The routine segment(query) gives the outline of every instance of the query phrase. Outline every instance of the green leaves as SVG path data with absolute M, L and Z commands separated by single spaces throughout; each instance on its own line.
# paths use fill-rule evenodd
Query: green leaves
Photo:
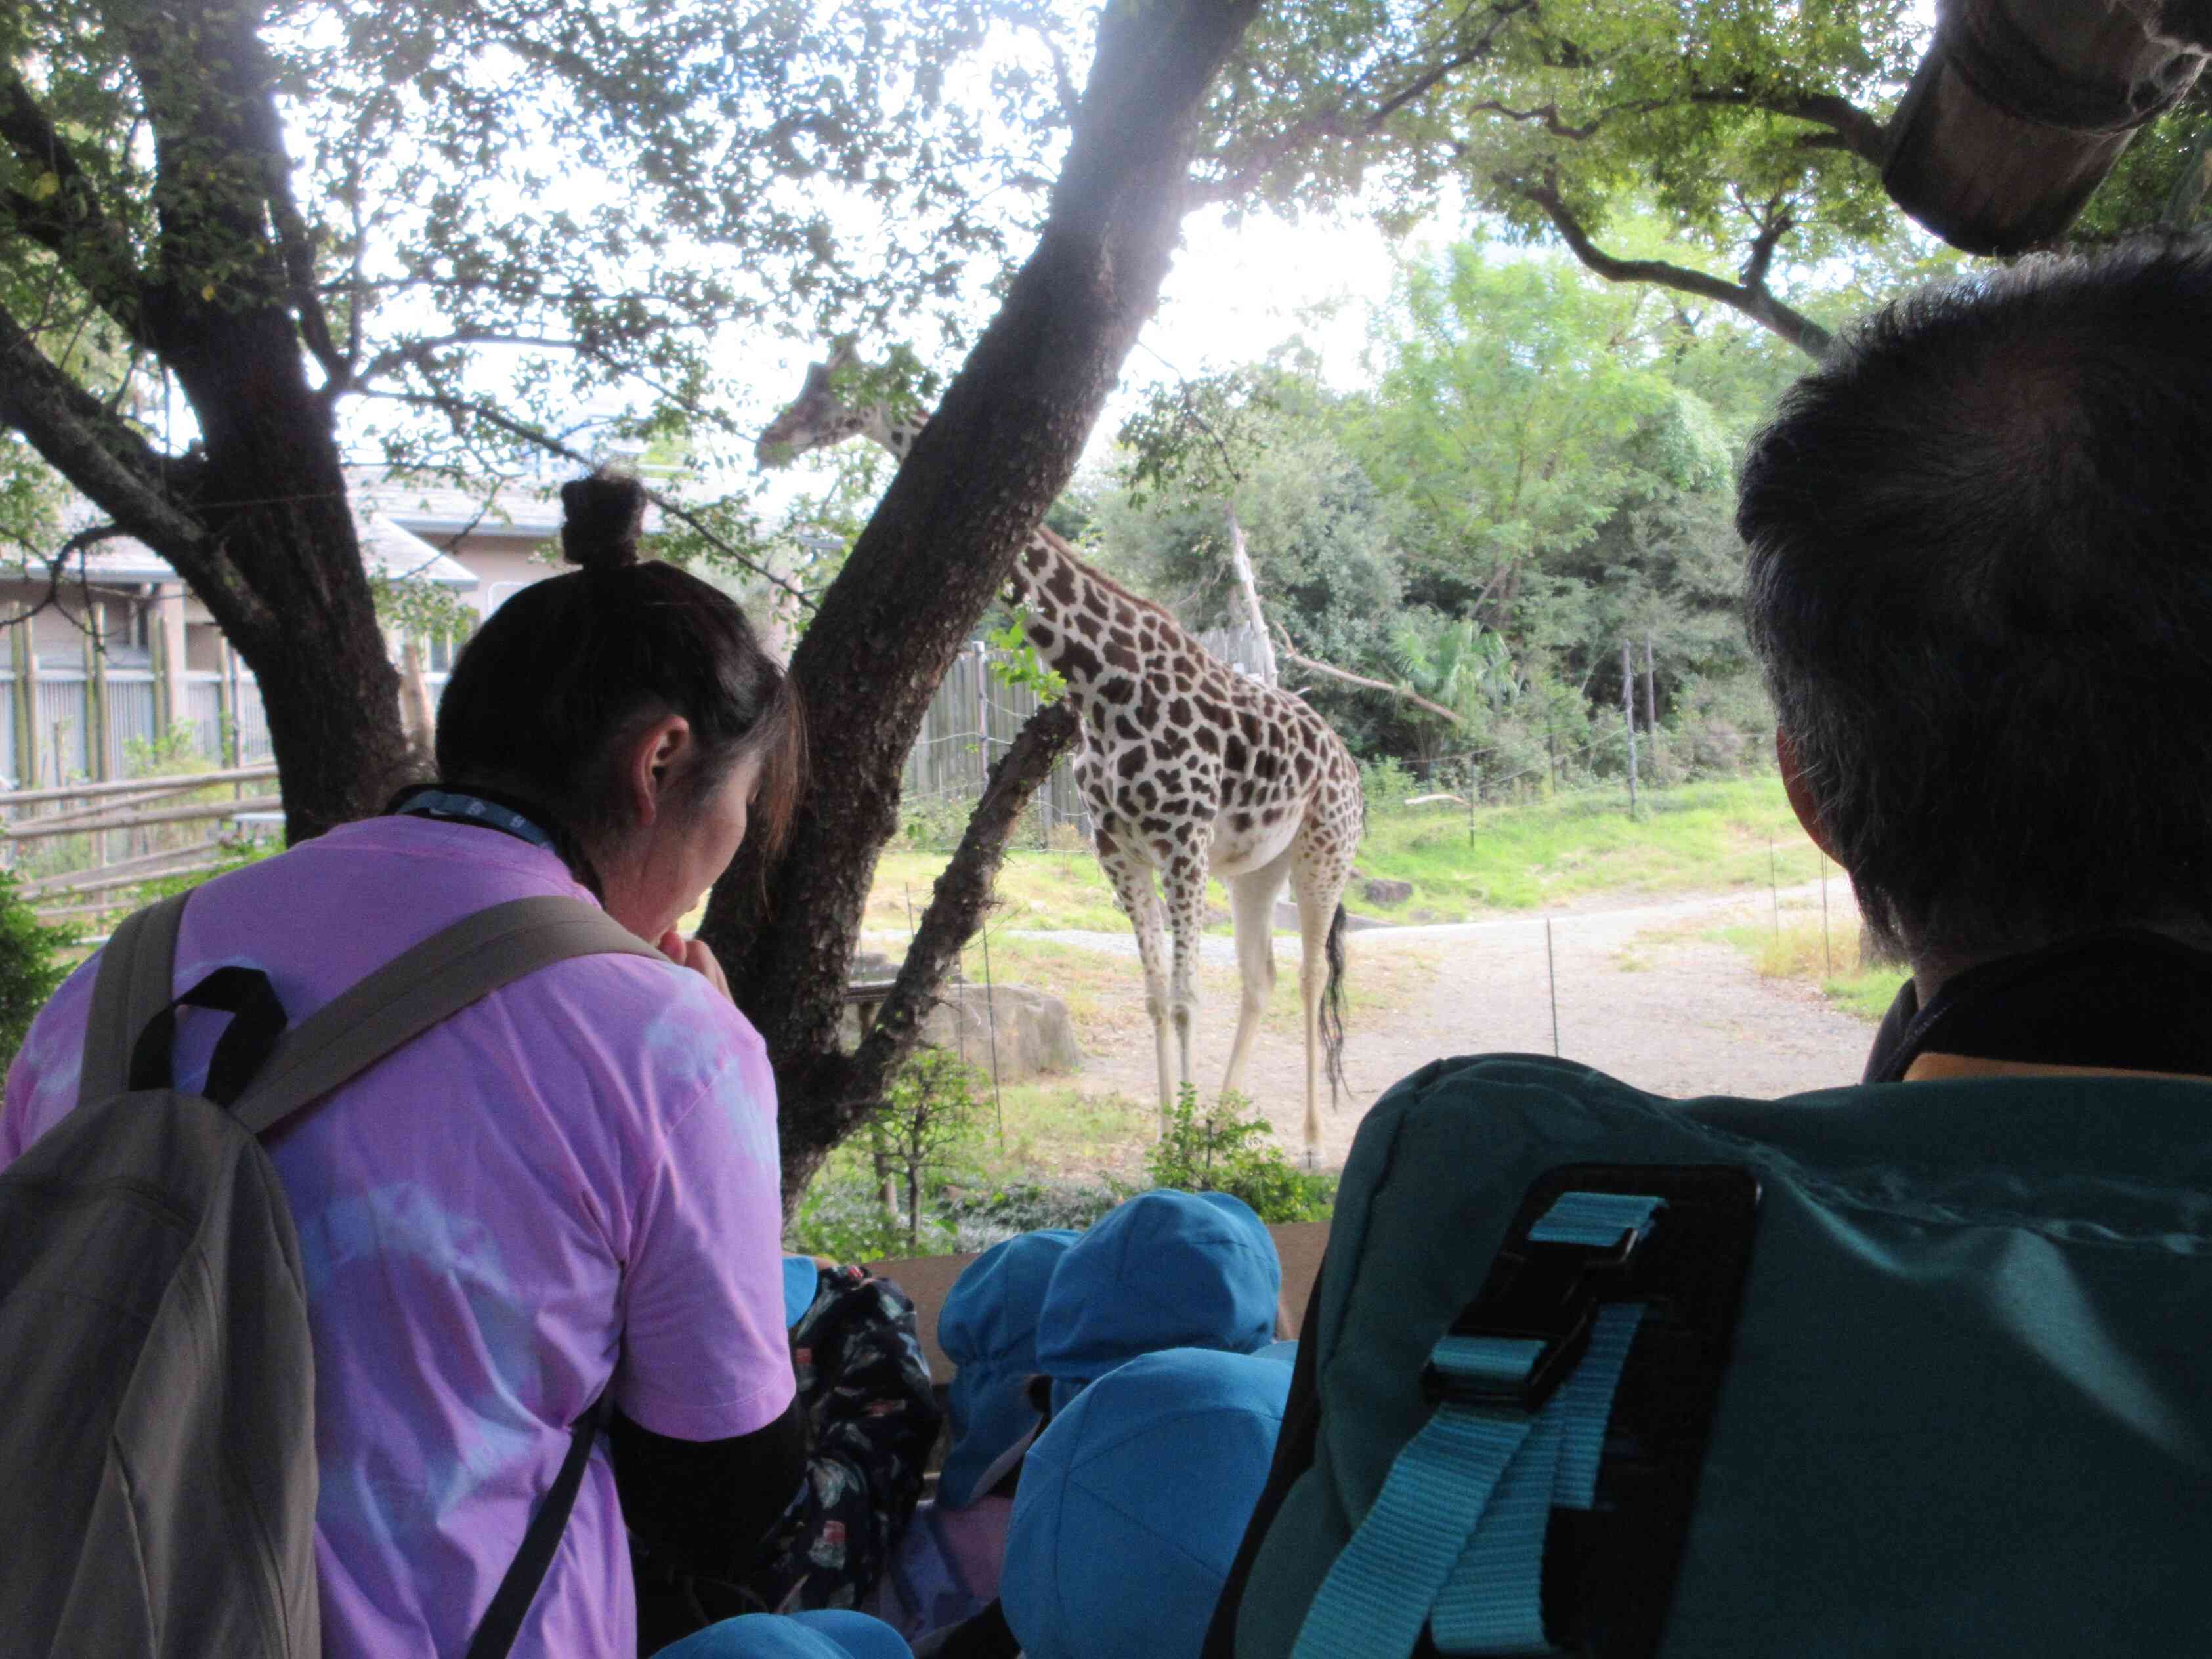
M 1024 630 L 1022 616 L 1018 616 L 1001 629 L 987 632 L 985 638 L 997 653 L 988 658 L 991 675 L 1010 688 L 1026 688 L 1034 692 L 1041 703 L 1051 703 L 1065 693 L 1067 683 L 1059 672 L 1045 665 Z

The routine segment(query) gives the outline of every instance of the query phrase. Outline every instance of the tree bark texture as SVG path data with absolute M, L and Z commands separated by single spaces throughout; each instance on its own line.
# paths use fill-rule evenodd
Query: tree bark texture
M 1257 0 L 1116 0 L 1102 13 L 1096 58 L 1039 244 L 921 434 L 794 653 L 791 669 L 811 717 L 814 781 L 787 854 L 765 878 L 743 857 L 714 890 L 702 932 L 766 1038 L 779 1076 L 787 1176 L 803 1176 L 854 1121 L 854 1066 L 837 1047 L 843 988 L 878 852 L 895 829 L 902 767 L 932 694 L 1047 507 L 1063 489 L 1142 325 L 1155 309 L 1184 210 L 1195 126 L 1209 85 L 1255 14 Z
M 17 209 L 15 230 L 47 248 L 127 338 L 165 365 L 189 404 L 201 435 L 186 456 L 165 456 L 46 358 L 31 333 L 0 308 L 0 415 L 119 526 L 167 559 L 199 598 L 258 678 L 285 794 L 288 836 L 295 842 L 374 808 L 404 764 L 396 676 L 384 649 L 350 514 L 327 399 L 309 385 L 306 355 L 314 349 L 331 375 L 341 372 L 311 277 L 313 257 L 294 209 L 270 65 L 259 38 L 264 8 L 248 0 L 178 0 L 165 7 L 115 4 L 109 20 L 125 42 L 149 112 L 157 236 L 143 266 L 101 214 L 97 198 L 24 82 L 11 71 L 0 87 L 0 140 L 67 180 L 46 212 Z
M 1249 556 L 1246 537 L 1232 502 L 1226 509 L 1232 568 L 1238 581 L 1249 622 L 1256 635 L 1261 658 L 1259 677 L 1269 686 L 1279 685 L 1279 672 L 1258 592 L 1255 569 Z
M 853 1059 L 831 1126 L 842 1139 L 882 1099 L 896 1068 L 911 1050 L 937 999 L 937 992 L 990 907 L 1008 838 L 1032 797 L 1079 736 L 1073 707 L 1064 701 L 1042 706 L 1029 718 L 1007 750 L 993 766 L 981 798 L 945 871 L 939 876 L 892 988 Z M 794 1196 L 803 1189 L 829 1146 L 797 1146 L 788 1134 L 783 1143 L 786 1193 Z

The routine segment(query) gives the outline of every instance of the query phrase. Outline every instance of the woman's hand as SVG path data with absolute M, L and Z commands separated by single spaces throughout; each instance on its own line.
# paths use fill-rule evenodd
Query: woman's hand
M 698 972 L 726 1000 L 733 1000 L 724 971 L 709 949 L 696 937 L 686 940 L 675 928 L 670 928 L 659 940 L 659 948 L 672 962 Z

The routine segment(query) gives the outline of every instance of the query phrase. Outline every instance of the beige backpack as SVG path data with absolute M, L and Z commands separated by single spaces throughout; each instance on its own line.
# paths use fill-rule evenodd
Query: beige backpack
M 435 1024 L 511 981 L 568 957 L 619 951 L 665 959 L 602 912 L 570 898 L 529 897 L 479 912 L 403 954 L 284 1036 L 284 1016 L 264 974 L 240 966 L 218 969 L 179 998 L 169 995 L 182 894 L 130 917 L 106 947 L 94 985 L 76 1108 L 0 1176 L 0 1628 L 9 1656 L 316 1656 L 321 1649 L 313 1539 L 316 1509 L 313 1360 L 298 1243 L 282 1186 L 257 1137 Z M 572 1450 L 468 1650 L 469 1659 L 506 1653 L 556 1548 L 601 1416 L 596 1406 L 576 1427 Z M 230 1012 L 202 1095 L 172 1088 L 169 1050 L 179 1005 Z

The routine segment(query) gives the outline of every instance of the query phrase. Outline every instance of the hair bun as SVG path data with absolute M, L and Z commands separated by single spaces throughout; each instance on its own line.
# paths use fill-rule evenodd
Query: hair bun
M 635 477 L 603 471 L 564 484 L 560 493 L 565 516 L 561 535 L 564 559 L 587 570 L 613 569 L 636 563 L 647 498 L 641 483 Z

